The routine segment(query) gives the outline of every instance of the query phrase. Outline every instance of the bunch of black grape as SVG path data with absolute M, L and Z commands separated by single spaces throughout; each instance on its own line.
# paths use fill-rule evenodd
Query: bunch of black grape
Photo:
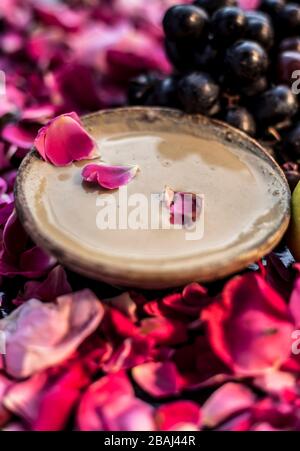
M 287 173 L 293 168 L 293 184 L 299 173 L 297 163 L 300 158 L 300 115 L 298 89 L 300 93 L 300 3 L 285 2 L 285 0 L 262 0 L 259 9 L 255 11 L 245 11 L 237 6 L 236 0 L 197 0 L 192 4 L 172 6 L 166 13 L 163 20 L 166 53 L 174 68 L 173 74 L 163 79 L 152 73 L 139 76 L 129 84 L 129 103 L 133 105 L 164 106 L 178 108 L 190 114 L 198 113 L 223 120 L 262 141 L 283 165 Z

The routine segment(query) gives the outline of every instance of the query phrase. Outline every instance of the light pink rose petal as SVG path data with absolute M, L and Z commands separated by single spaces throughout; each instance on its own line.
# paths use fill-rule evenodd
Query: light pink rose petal
M 155 398 L 160 398 L 177 395 L 182 391 L 182 381 L 174 363 L 167 361 L 165 362 L 149 362 L 133 368 L 132 373 L 133 378 L 138 385 L 148 394 Z
M 89 164 L 83 169 L 82 174 L 83 179 L 87 182 L 96 183 L 105 188 L 110 189 L 116 189 L 120 187 L 128 184 L 136 175 L 138 170 L 138 166 L 111 166 L 104 164 Z
M 91 385 L 82 397 L 77 413 L 77 424 L 79 429 L 83 431 L 111 431 L 115 430 L 122 431 L 131 431 L 154 430 L 153 412 L 153 408 L 144 402 L 134 397 L 134 393 L 131 385 L 125 373 L 120 372 L 108 375 Z
M 241 384 L 228 382 L 213 393 L 204 404 L 202 407 L 203 420 L 203 424 L 208 427 L 214 427 L 225 420 L 231 415 L 240 413 L 245 410 L 251 408 L 256 398 L 251 390 Z
M 74 161 L 90 158 L 91 154 L 95 147 L 94 141 L 81 125 L 80 120 L 77 114 L 73 112 L 71 113 L 61 115 L 55 118 L 40 130 L 34 142 L 36 148 L 42 157 L 42 158 L 56 166 L 63 166 L 68 165 Z
M 31 121 L 42 122 L 46 119 L 50 118 L 54 114 L 55 110 L 54 106 L 50 104 L 39 104 L 41 105 L 36 105 L 28 107 L 23 110 L 21 114 L 21 119 L 24 121 Z
M 279 395 L 287 390 L 296 392 L 296 379 L 295 375 L 287 372 L 279 371 L 272 372 L 268 372 L 255 378 L 253 382 L 255 386 L 269 394 L 275 395 Z
M 87 337 L 97 328 L 104 314 L 104 310 L 102 305 L 90 290 L 84 290 L 79 292 L 57 298 L 56 303 L 44 303 L 35 299 L 31 299 L 16 309 L 11 314 L 0 321 L 0 329 L 6 336 L 6 353 L 4 357 L 6 370 L 8 374 L 16 378 L 25 378 L 41 370 L 61 362 L 74 352 L 83 341 Z

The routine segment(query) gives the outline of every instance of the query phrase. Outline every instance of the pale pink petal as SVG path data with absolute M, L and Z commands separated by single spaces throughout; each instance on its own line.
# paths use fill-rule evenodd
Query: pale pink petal
M 54 365 L 66 359 L 79 345 L 87 337 L 97 328 L 104 314 L 103 306 L 90 290 L 85 290 L 76 293 L 59 297 L 55 303 L 44 303 L 35 299 L 31 299 L 16 309 L 11 314 L 0 321 L 0 330 L 6 334 L 6 353 L 4 357 L 6 372 L 16 378 L 22 378 L 27 377 L 43 369 Z
M 44 121 L 44 120 L 49 118 L 53 115 L 55 111 L 55 107 L 53 105 L 49 104 L 39 104 L 41 105 L 36 105 L 28 107 L 23 110 L 21 114 L 21 119 L 25 121 Z
M 135 398 L 133 390 L 127 376 L 122 372 L 111 374 L 102 378 L 98 381 L 91 385 L 83 396 L 77 412 L 77 423 L 80 430 L 87 431 L 111 431 L 115 430 L 122 431 L 131 431 L 154 430 L 153 411 L 152 407 L 139 399 Z
M 138 166 L 111 166 L 104 164 L 89 164 L 83 169 L 82 174 L 83 179 L 87 182 L 96 183 L 105 188 L 110 189 L 116 189 L 121 186 L 126 185 L 135 177 L 138 170 Z
M 215 391 L 202 406 L 203 424 L 208 427 L 214 427 L 233 414 L 237 414 L 244 410 L 251 408 L 256 398 L 252 391 L 240 384 L 228 382 L 224 385 Z
M 286 390 L 296 391 L 296 379 L 295 375 L 287 372 L 279 371 L 275 371 L 273 372 L 269 372 L 254 379 L 254 385 L 262 390 L 263 390 L 269 394 L 280 394 Z
M 158 398 L 166 397 L 179 394 L 182 389 L 182 382 L 178 372 L 174 363 L 169 361 L 165 362 L 149 362 L 133 368 L 132 375 L 136 383 L 147 393 L 153 397 Z

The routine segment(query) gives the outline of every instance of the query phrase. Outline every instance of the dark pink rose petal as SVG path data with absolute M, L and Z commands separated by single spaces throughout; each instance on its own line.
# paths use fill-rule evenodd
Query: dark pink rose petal
M 267 397 L 253 405 L 252 410 L 252 423 L 255 424 L 263 423 L 267 423 L 274 428 L 283 429 L 287 428 L 290 429 L 297 425 L 297 411 L 293 405 L 293 404 L 283 402 L 273 398 Z
M 142 321 L 140 330 L 141 334 L 151 338 L 158 344 L 171 346 L 183 343 L 188 340 L 186 325 L 180 321 L 162 317 L 157 317 L 155 318 L 147 318 Z
M 102 88 L 98 86 L 96 78 L 90 66 L 80 63 L 77 60 L 63 65 L 56 71 L 54 75 L 58 91 L 64 102 L 64 109 L 76 109 L 80 108 L 81 111 L 89 111 L 98 110 L 103 106 L 100 93 Z M 111 100 L 111 93 L 109 97 Z
M 46 3 L 34 0 L 33 4 L 39 16 L 45 24 L 52 26 L 57 26 L 65 28 L 66 30 L 75 31 L 83 24 L 85 14 L 78 11 L 74 11 L 66 6 L 59 3 Z
M 125 292 L 121 294 L 112 298 L 108 298 L 104 299 L 104 303 L 113 307 L 119 310 L 129 318 L 132 322 L 136 322 L 137 319 L 136 312 L 137 307 L 136 304 L 128 292 Z
M 104 320 L 102 324 L 102 328 L 106 336 L 114 340 L 117 339 L 117 340 L 129 337 L 135 337 L 139 335 L 139 331 L 137 326 L 126 316 L 120 311 L 114 308 L 110 308 L 106 313 Z
M 72 290 L 70 285 L 68 282 L 66 274 L 63 268 L 58 265 L 50 271 L 46 279 L 42 282 L 38 281 L 29 281 L 25 283 L 23 291 L 19 293 L 15 300 L 13 301 L 15 305 L 19 305 L 32 298 L 38 299 L 42 301 L 48 302 L 53 301 L 58 297 L 71 292 Z
M 289 303 L 289 308 L 295 324 L 296 326 L 300 326 L 300 276 L 298 273 L 297 275 Z
M 92 139 L 82 126 L 79 118 L 77 114 L 73 112 L 72 113 L 64 114 L 55 118 L 40 130 L 34 142 L 36 148 L 44 160 L 49 162 L 56 166 L 65 166 L 75 161 L 90 158 L 95 146 Z
M 72 410 L 79 399 L 82 389 L 86 387 L 90 380 L 84 366 L 84 361 L 80 362 L 75 361 L 61 367 L 40 372 L 25 380 L 13 384 L 8 390 L 4 398 L 4 403 L 7 409 L 24 420 L 30 426 L 31 430 L 47 430 L 51 431 L 63 429 L 68 421 Z
M 96 183 L 105 188 L 110 189 L 116 189 L 122 186 L 126 185 L 135 177 L 138 170 L 138 166 L 111 166 L 104 164 L 89 164 L 83 169 L 82 174 L 83 180 L 87 182 Z
M 256 398 L 252 391 L 241 384 L 228 382 L 213 393 L 204 404 L 202 407 L 203 420 L 203 424 L 208 427 L 214 427 L 225 420 L 231 415 L 239 413 L 244 410 L 251 408 Z
M 265 266 L 266 274 L 266 280 L 284 299 L 288 301 L 290 297 L 290 293 L 292 289 L 293 285 L 294 277 L 293 264 L 293 258 L 288 249 L 285 250 L 285 251 L 279 254 L 271 253 L 266 258 L 267 265 Z
M 159 430 L 164 431 L 194 431 L 199 429 L 201 425 L 201 411 L 199 405 L 191 401 L 183 401 L 177 401 L 170 403 L 161 405 L 155 412 L 155 421 Z
M 55 259 L 36 246 L 30 247 L 30 241 L 14 211 L 8 219 L 4 227 L 2 245 L 2 250 L 0 253 L 0 274 L 8 276 L 17 275 L 21 275 L 25 277 L 36 278 L 44 276 L 55 264 Z M 19 238 L 16 240 L 16 236 Z
M 210 343 L 215 353 L 234 371 L 238 374 L 247 375 L 257 375 L 275 367 L 279 367 L 287 358 L 291 351 L 291 334 L 294 327 L 289 312 L 288 307 L 284 301 L 265 281 L 262 277 L 256 274 L 250 273 L 243 276 L 237 277 L 228 282 L 222 294 L 222 298 L 207 307 L 202 313 L 202 319 L 207 322 Z M 238 335 L 239 340 L 235 340 Z
M 175 350 L 173 358 L 176 365 L 184 386 L 187 389 L 192 389 L 217 385 L 233 378 L 229 369 L 223 363 L 213 352 L 208 342 L 206 337 L 198 336 L 194 343 L 179 348 Z
M 133 368 L 132 373 L 133 378 L 138 385 L 148 394 L 155 398 L 160 398 L 177 395 L 182 391 L 182 380 L 173 362 L 165 361 L 167 362 L 149 362 Z
M 103 306 L 89 289 L 83 291 L 57 298 L 56 303 L 43 303 L 35 299 L 30 300 L 20 306 L 9 315 L 0 321 L 0 330 L 6 334 L 6 352 L 4 359 L 7 373 L 16 378 L 22 378 L 27 377 L 43 369 L 61 362 L 74 352 L 81 342 L 95 330 L 103 317 L 104 311 Z
M 2 133 L 2 138 L 6 141 L 23 149 L 29 149 L 33 146 L 36 133 L 36 128 L 29 128 L 19 124 L 9 123 L 3 128 Z
M 200 283 L 189 283 L 183 290 L 182 295 L 187 304 L 192 305 L 199 305 L 199 303 L 203 303 L 204 299 L 207 299 L 207 289 L 199 284 Z

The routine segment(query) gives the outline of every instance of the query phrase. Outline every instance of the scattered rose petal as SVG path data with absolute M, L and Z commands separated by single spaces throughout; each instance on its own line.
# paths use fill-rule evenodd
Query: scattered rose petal
M 103 378 L 91 385 L 83 396 L 80 403 L 77 414 L 77 423 L 80 430 L 87 431 L 141 431 L 145 430 L 150 431 L 154 430 L 153 409 L 150 405 L 134 397 L 134 394 L 130 382 L 124 373 L 120 372 L 121 373 L 111 374 Z
M 87 182 L 96 183 L 105 188 L 110 189 L 116 189 L 120 187 L 129 184 L 136 175 L 138 170 L 138 166 L 111 166 L 104 164 L 89 164 L 83 169 L 82 174 L 83 180 Z
M 24 149 L 29 149 L 33 146 L 36 133 L 36 129 L 25 128 L 23 125 L 10 123 L 3 128 L 2 133 L 2 138 L 12 144 Z
M 243 276 L 237 277 L 228 282 L 222 294 L 221 300 L 215 302 L 206 308 L 202 314 L 202 319 L 207 322 L 209 339 L 213 349 L 224 362 L 238 374 L 249 375 L 255 375 L 279 366 L 289 355 L 291 351 L 291 336 L 293 325 L 287 306 L 283 299 L 257 274 L 250 273 Z M 235 340 L 237 335 L 240 340 Z
M 31 299 L 16 309 L 8 316 L 0 321 L 0 330 L 6 335 L 6 352 L 4 359 L 7 373 L 16 378 L 28 377 L 38 371 L 61 362 L 71 354 L 85 338 L 91 334 L 99 324 L 104 314 L 102 305 L 89 289 L 76 293 L 59 297 L 55 303 L 43 303 L 35 299 Z
M 189 227 L 199 219 L 203 206 L 203 200 L 201 196 L 193 193 L 183 192 L 174 192 L 171 188 L 167 186 L 163 195 L 163 199 L 167 208 L 169 209 L 170 213 L 170 223 L 174 225 L 181 225 Z
M 208 427 L 215 427 L 231 415 L 239 413 L 244 410 L 251 408 L 256 399 L 254 393 L 246 387 L 240 384 L 229 382 L 218 389 L 209 397 L 202 407 L 203 420 L 203 424 Z
M 18 382 L 12 385 L 7 391 L 4 399 L 4 403 L 7 409 L 24 420 L 29 424 L 32 430 L 51 431 L 59 430 L 63 429 L 68 421 L 69 416 L 80 396 L 82 388 L 86 387 L 90 380 L 89 376 L 84 367 L 84 361 L 80 363 L 76 361 L 59 368 L 42 371 L 23 381 Z
M 3 232 L 2 241 L 2 249 L 0 252 L 0 274 L 6 276 L 21 275 L 28 278 L 36 278 L 44 276 L 55 265 L 55 259 L 47 254 L 47 253 L 37 246 L 32 245 L 14 210 L 6 222 Z M 16 240 L 16 236 L 19 238 Z
M 139 366 L 134 367 L 132 371 L 132 375 L 136 383 L 148 394 L 155 398 L 160 398 L 177 395 L 181 392 L 182 386 L 182 381 L 173 362 L 150 362 Z
M 56 166 L 64 166 L 68 165 L 74 161 L 90 158 L 95 146 L 94 141 L 84 129 L 77 114 L 73 112 L 71 113 L 61 115 L 55 118 L 42 128 L 40 130 L 34 142 L 36 148 L 44 160 L 49 162 Z
M 38 281 L 30 281 L 26 282 L 23 291 L 19 293 L 15 300 L 13 301 L 15 305 L 19 305 L 30 299 L 34 298 L 42 301 L 47 302 L 54 301 L 58 297 L 71 292 L 72 290 L 70 284 L 68 283 L 66 274 L 63 268 L 58 265 L 50 271 L 46 279 L 42 282 Z
M 182 430 L 186 431 L 190 430 L 193 431 L 199 429 L 201 424 L 201 411 L 199 405 L 193 402 L 189 401 L 176 401 L 176 402 L 165 404 L 161 406 L 156 410 L 155 415 L 155 419 L 158 429 L 162 431 L 178 431 Z

